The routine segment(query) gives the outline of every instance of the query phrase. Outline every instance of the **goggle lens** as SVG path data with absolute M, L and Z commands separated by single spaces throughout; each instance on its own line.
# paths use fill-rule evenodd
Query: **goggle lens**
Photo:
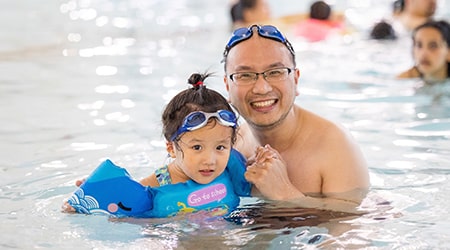
M 216 118 L 218 122 L 222 125 L 231 127 L 236 128 L 237 126 L 237 119 L 234 113 L 230 111 L 226 110 L 220 110 L 213 113 L 208 113 L 201 111 L 196 111 L 191 113 L 187 115 L 183 122 L 181 127 L 177 131 L 171 138 L 171 141 L 175 140 L 178 137 L 183 133 L 188 131 L 192 131 L 200 128 L 205 126 L 210 118 Z
M 189 127 L 193 127 L 197 126 L 203 122 L 205 121 L 205 116 L 204 114 L 199 112 L 194 112 L 196 113 L 192 113 L 192 115 L 188 115 L 186 118 L 184 123 L 183 126 Z

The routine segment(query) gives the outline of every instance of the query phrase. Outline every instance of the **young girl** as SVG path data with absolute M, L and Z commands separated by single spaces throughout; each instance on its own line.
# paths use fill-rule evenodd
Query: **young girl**
M 119 216 L 128 215 L 143 217 L 163 217 L 172 216 L 182 213 L 204 210 L 208 211 L 215 215 L 223 215 L 230 212 L 238 206 L 240 201 L 239 196 L 250 196 L 251 190 L 251 184 L 245 180 L 245 157 L 231 148 L 236 140 L 238 125 L 236 116 L 228 102 L 221 94 L 205 87 L 204 81 L 209 75 L 193 74 L 187 82 L 193 86 L 177 94 L 168 104 L 162 114 L 163 134 L 166 140 L 166 146 L 171 162 L 156 170 L 155 173 L 137 183 L 128 181 L 127 187 L 113 180 L 107 188 L 104 183 L 95 186 L 94 190 L 87 190 L 86 185 L 94 186 L 92 179 L 100 179 L 97 177 L 93 178 L 94 174 L 101 170 L 96 170 L 72 196 L 62 208 L 66 211 L 76 211 L 82 213 L 101 213 Z M 141 195 L 137 203 L 146 203 L 144 208 L 139 208 L 139 214 L 134 213 L 133 207 L 128 207 L 123 202 L 119 202 L 118 192 L 112 190 L 117 187 L 124 189 L 131 185 L 135 191 L 119 190 L 129 194 L 124 197 Z M 94 198 L 105 202 L 84 202 L 85 198 L 91 194 L 98 194 L 95 189 L 107 189 L 104 193 Z M 101 165 L 108 165 L 109 169 L 103 172 L 110 173 L 118 169 L 112 162 L 106 161 Z M 93 207 L 89 205 L 94 203 L 100 205 Z
M 422 78 L 427 83 L 443 82 L 450 77 L 450 25 L 445 21 L 429 21 L 417 27 L 413 32 L 413 57 L 415 62 L 415 66 L 399 75 L 398 78 Z
M 162 114 L 163 134 L 166 140 L 166 148 L 172 160 L 169 164 L 157 169 L 155 173 L 141 181 L 141 185 L 153 187 L 160 195 L 155 195 L 155 204 L 166 204 L 160 209 L 156 208 L 155 214 L 159 217 L 170 215 L 178 212 L 195 211 L 199 209 L 234 209 L 239 203 L 239 196 L 250 196 L 251 186 L 244 178 L 245 166 L 242 161 L 234 159 L 243 157 L 236 151 L 232 147 L 236 139 L 238 126 L 236 116 L 225 98 L 217 92 L 205 87 L 204 80 L 210 75 L 192 74 L 188 81 L 193 87 L 178 93 L 168 104 Z M 200 195 L 199 190 L 204 189 L 203 185 L 207 185 L 211 192 Z M 208 206 L 197 206 L 203 204 Z

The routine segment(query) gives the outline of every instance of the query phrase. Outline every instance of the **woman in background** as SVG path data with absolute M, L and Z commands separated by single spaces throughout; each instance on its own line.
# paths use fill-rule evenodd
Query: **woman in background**
M 435 83 L 444 81 L 450 77 L 450 26 L 448 22 L 444 21 L 429 21 L 415 28 L 412 35 L 413 43 L 413 57 L 415 65 L 408 70 L 398 75 L 398 78 L 422 78 L 427 83 Z

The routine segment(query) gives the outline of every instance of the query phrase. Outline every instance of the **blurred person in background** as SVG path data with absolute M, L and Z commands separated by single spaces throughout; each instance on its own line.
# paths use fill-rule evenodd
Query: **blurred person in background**
M 391 24 L 387 21 L 386 20 L 382 20 L 378 22 L 372 27 L 370 34 L 370 39 L 381 40 L 396 40 L 397 36 L 395 31 Z
M 393 14 L 394 22 L 399 25 L 398 29 L 402 29 L 403 31 L 410 32 L 420 25 L 432 19 L 435 13 L 437 4 L 436 5 L 436 0 L 396 0 L 393 5 Z
M 441 82 L 447 80 L 450 76 L 450 26 L 448 22 L 444 21 L 429 21 L 417 27 L 413 32 L 412 38 L 413 42 L 412 55 L 413 53 L 414 66 L 398 75 L 398 78 L 422 78 L 425 83 L 432 83 Z
M 337 18 L 333 13 L 331 6 L 324 1 L 315 1 L 310 7 L 309 17 L 306 19 L 301 21 L 295 25 L 294 30 L 294 34 L 301 37 L 305 38 L 308 42 L 315 42 L 325 40 L 329 35 L 342 33 L 344 29 L 344 23 L 342 18 Z
M 256 23 L 260 24 L 267 23 L 271 18 L 271 14 L 270 7 L 266 0 L 238 0 L 233 3 L 230 9 L 230 13 L 231 19 L 233 25 L 233 29 L 242 27 L 246 27 L 251 24 Z

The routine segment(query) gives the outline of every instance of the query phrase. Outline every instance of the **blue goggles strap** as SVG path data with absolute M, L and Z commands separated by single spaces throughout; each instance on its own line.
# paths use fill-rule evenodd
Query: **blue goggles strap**
M 230 111 L 226 110 L 219 110 L 213 113 L 209 113 L 201 111 L 195 111 L 187 115 L 183 121 L 182 125 L 177 131 L 171 138 L 171 141 L 173 141 L 183 133 L 190 131 L 196 130 L 205 126 L 208 122 L 210 118 L 216 118 L 219 123 L 224 126 L 227 126 L 235 128 L 237 127 L 237 119 L 234 113 Z
M 253 25 L 247 28 L 241 28 L 237 29 L 233 32 L 232 36 L 226 46 L 225 50 L 223 54 L 224 58 L 226 57 L 230 49 L 239 43 L 248 39 L 253 35 L 253 29 L 256 28 L 260 36 L 274 40 L 283 43 L 287 47 L 291 54 L 295 56 L 295 52 L 291 44 L 286 38 L 275 26 L 269 25 L 260 26 L 258 25 Z

